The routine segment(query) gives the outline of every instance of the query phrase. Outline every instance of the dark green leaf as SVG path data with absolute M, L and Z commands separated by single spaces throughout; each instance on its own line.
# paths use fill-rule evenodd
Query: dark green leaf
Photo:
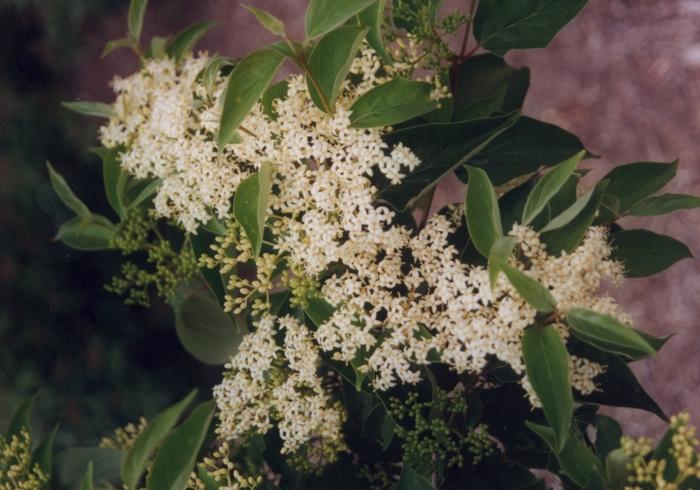
M 679 210 L 694 209 L 700 207 L 700 197 L 683 194 L 664 194 L 659 196 L 650 197 L 636 203 L 630 210 L 630 214 L 636 216 L 650 216 L 667 214 Z
M 563 341 L 553 326 L 549 325 L 542 327 L 533 327 L 526 329 L 522 339 L 522 352 L 526 368 L 527 378 L 541 403 L 545 415 L 553 430 L 555 441 L 555 453 L 564 448 L 571 428 L 573 409 L 573 399 L 569 377 L 569 364 L 567 351 Z
M 469 185 L 465 204 L 466 220 L 470 237 L 475 246 L 484 257 L 488 257 L 494 243 L 503 236 L 500 212 L 497 199 L 494 189 L 487 175 L 483 170 L 472 167 L 467 167 L 469 178 Z
M 63 177 L 54 170 L 51 164 L 47 161 L 47 166 L 52 186 L 54 190 L 63 203 L 75 213 L 79 218 L 87 218 L 92 214 L 88 208 L 73 192 Z
M 443 0 L 392 0 L 392 19 L 396 27 L 405 30 L 410 33 L 416 33 L 417 29 L 424 26 L 423 21 L 425 14 L 431 26 L 434 26 L 437 20 L 437 14 Z
M 103 178 L 106 196 L 111 206 L 120 218 L 124 217 L 126 213 L 123 200 L 128 177 L 128 173 L 122 170 L 118 156 L 120 150 L 110 150 L 105 155 L 103 162 Z
M 335 308 L 322 298 L 314 297 L 308 299 L 308 307 L 304 311 L 308 318 L 318 327 L 329 319 L 335 311 Z
M 30 418 L 33 405 L 39 393 L 37 393 L 20 405 L 15 411 L 4 434 L 6 440 L 11 440 L 13 436 L 19 436 L 23 427 L 31 434 Z
M 395 487 L 395 490 L 435 490 L 435 488 L 430 480 L 426 477 L 415 471 L 411 466 L 404 464 L 401 476 Z
M 636 203 L 660 190 L 676 175 L 677 167 L 677 162 L 668 163 L 639 162 L 617 166 L 604 177 L 609 183 L 606 194 L 616 197 L 619 201 L 619 213 L 623 214 L 628 212 Z
M 236 65 L 229 78 L 224 96 L 224 102 L 218 138 L 218 145 L 221 150 L 226 146 L 251 109 L 265 91 L 272 80 L 282 62 L 283 58 L 280 54 L 268 49 L 264 49 L 252 53 L 245 57 Z
M 133 47 L 133 43 L 132 39 L 128 38 L 121 38 L 107 42 L 101 54 L 101 58 L 104 58 L 110 54 L 115 50 L 125 48 L 129 48 Z
M 598 211 L 603 196 L 607 185 L 607 181 L 602 181 L 597 185 L 583 210 L 578 213 L 576 217 L 567 224 L 557 229 L 542 234 L 541 237 L 546 246 L 549 253 L 556 256 L 560 255 L 562 251 L 570 252 L 578 246 L 585 236 Z
M 506 263 L 502 263 L 500 266 L 510 282 L 524 300 L 533 307 L 540 313 L 548 313 L 553 312 L 556 308 L 556 301 L 548 289 L 546 288 L 535 279 L 524 272 Z
M 340 89 L 348 74 L 353 61 L 368 31 L 366 28 L 348 25 L 340 27 L 330 32 L 320 39 L 309 55 L 307 77 L 307 83 L 310 95 L 317 107 L 326 112 L 332 113 Z
M 207 91 L 210 96 L 214 95 L 216 88 L 216 82 L 222 68 L 234 65 L 234 61 L 232 59 L 220 56 L 216 56 L 210 59 L 209 59 L 202 71 L 202 82 Z
M 557 165 L 538 181 L 530 193 L 527 200 L 523 211 L 522 224 L 526 225 L 531 223 L 534 218 L 540 213 L 549 202 L 562 188 L 568 180 L 585 154 L 585 150 L 582 150 L 572 157 Z
M 634 330 L 642 337 L 658 352 L 665 344 L 669 340 L 674 336 L 674 334 L 668 335 L 664 337 L 657 337 L 640 330 Z
M 664 270 L 681 260 L 694 257 L 685 244 L 673 238 L 646 230 L 638 230 L 624 230 L 612 234 L 610 238 L 613 250 L 612 257 L 623 264 L 626 277 L 644 277 L 652 275 Z
M 274 108 L 274 102 L 279 99 L 283 99 L 287 96 L 288 88 L 288 83 L 286 80 L 277 83 L 269 87 L 262 96 L 261 104 L 262 104 L 264 113 L 273 119 L 277 119 L 277 114 Z
M 607 457 L 605 458 L 607 478 L 610 490 L 625 490 L 628 484 L 628 478 L 631 473 L 629 466 L 631 462 L 629 456 L 621 449 L 615 449 L 608 453 Z
M 126 190 L 127 194 L 124 199 L 126 206 L 131 209 L 137 207 L 155 194 L 162 183 L 162 180 L 158 178 L 149 182 L 140 182 L 139 188 L 128 189 Z M 128 194 L 130 190 L 135 190 L 138 189 L 138 193 L 132 197 Z
M 369 128 L 381 126 L 392 126 L 419 116 L 436 109 L 436 102 L 430 99 L 432 88 L 431 84 L 425 82 L 413 81 L 402 78 L 396 78 L 368 91 L 355 101 L 350 109 L 352 113 L 350 119 L 354 128 Z
M 167 437 L 158 451 L 154 460 L 152 469 L 148 479 L 147 486 L 148 490 L 184 490 L 185 486 L 194 466 L 212 420 L 215 406 L 212 400 L 199 405 L 185 421 L 185 422 Z
M 213 234 L 221 236 L 225 235 L 227 232 L 227 228 L 225 224 L 221 222 L 221 220 L 216 217 L 212 217 L 206 224 L 202 225 L 203 229 Z M 197 255 L 198 257 L 201 253 Z
M 50 433 L 43 438 L 32 454 L 32 465 L 37 464 L 45 474 L 51 477 L 53 464 L 53 446 L 56 435 L 58 431 L 58 425 L 56 425 Z
M 504 84 L 493 96 L 475 102 L 466 107 L 456 116 L 452 115 L 459 120 L 467 120 L 478 119 L 488 117 L 497 112 L 499 112 L 500 108 L 503 106 L 508 86 Z
M 175 324 L 177 336 L 187 351 L 204 364 L 221 365 L 228 361 L 236 352 L 245 332 L 240 329 L 229 315 L 225 312 L 214 294 L 206 286 L 199 288 L 181 288 L 173 304 L 175 315 Z
M 572 222 L 575 218 L 581 214 L 588 204 L 593 195 L 594 190 L 591 190 L 577 200 L 570 206 L 550 221 L 540 232 L 542 233 L 557 230 Z
M 60 105 L 74 112 L 85 115 L 106 118 L 107 119 L 118 116 L 110 104 L 99 102 L 87 102 L 77 101 L 75 102 L 64 102 Z
M 165 410 L 150 421 L 142 433 L 137 437 L 132 446 L 126 454 L 121 469 L 122 480 L 128 489 L 138 489 L 138 484 L 151 458 L 152 454 L 177 423 L 183 412 L 191 403 L 196 395 L 196 390 L 192 390 L 184 399 Z
M 614 419 L 608 416 L 602 415 L 594 415 L 594 425 L 596 429 L 596 437 L 595 442 L 596 454 L 601 461 L 605 461 L 609 453 L 620 447 L 620 442 L 623 432 L 619 423 Z
M 75 488 L 79 486 L 86 474 L 89 462 L 93 464 L 93 480 L 101 488 L 105 481 L 114 485 L 121 483 L 120 476 L 120 469 L 123 458 L 123 453 L 117 449 L 94 447 L 72 448 L 57 454 L 54 462 L 56 479 L 59 488 Z
M 305 15 L 305 24 L 307 36 L 313 38 L 323 35 L 342 25 L 352 17 L 358 14 L 376 2 L 376 0 L 310 0 Z
M 586 3 L 586 0 L 481 0 L 474 21 L 474 33 L 475 37 L 483 47 L 501 56 L 511 49 L 543 48 L 548 45 L 560 29 L 576 16 Z
M 216 25 L 212 22 L 204 21 L 189 26 L 177 33 L 168 43 L 165 51 L 168 55 L 176 60 L 181 60 L 187 54 L 192 51 L 194 47 L 208 31 Z
M 379 198 L 398 210 L 404 210 L 414 200 L 436 185 L 440 180 L 471 159 L 500 134 L 515 123 L 520 115 L 516 114 L 488 118 L 480 120 L 451 123 L 432 123 L 393 131 L 384 137 L 390 146 L 400 143 L 406 144 L 423 163 L 406 177 L 401 184 L 388 186 L 381 190 Z
M 131 0 L 128 12 L 128 17 L 127 21 L 128 31 L 132 38 L 138 43 L 141 35 L 145 13 L 148 1 L 149 0 Z
M 245 232 L 251 244 L 255 257 L 260 254 L 265 226 L 265 218 L 272 186 L 272 165 L 268 162 L 263 162 L 257 172 L 243 181 L 239 186 L 235 194 L 233 208 L 234 216 Z
M 503 59 L 492 54 L 484 54 L 471 57 L 459 66 L 454 77 L 455 87 L 453 95 L 454 101 L 454 120 L 464 120 L 470 111 L 470 107 L 477 103 L 492 99 L 505 89 L 504 99 L 499 109 L 504 112 L 509 112 L 521 109 L 529 86 L 530 73 L 527 67 L 516 69 L 506 64 Z M 568 154 L 574 154 L 576 150 Z
M 611 316 L 580 308 L 572 308 L 567 314 L 566 319 L 575 336 L 584 342 L 588 343 L 601 350 L 615 354 L 622 355 L 633 360 L 639 359 L 654 354 L 655 350 L 647 341 L 632 328 L 623 324 Z
M 114 248 L 113 244 L 113 240 L 115 233 L 115 227 L 108 219 L 100 215 L 92 215 L 87 218 L 76 217 L 63 224 L 59 229 L 56 238 L 68 246 L 77 250 L 90 251 L 108 250 Z
M 80 486 L 80 490 L 93 490 L 94 486 L 93 485 L 93 463 L 89 462 L 86 473 L 82 482 Z
M 392 64 L 393 60 L 391 56 L 387 51 L 383 42 L 382 26 L 386 4 L 386 0 L 377 0 L 357 15 L 361 25 L 370 29 L 367 35 L 367 40 L 370 46 L 386 64 Z
M 240 5 L 253 14 L 263 27 L 274 34 L 280 36 L 285 36 L 285 27 L 283 22 L 279 18 L 264 10 L 243 4 Z
M 487 172 L 494 185 L 499 186 L 515 178 L 535 172 L 542 166 L 552 166 L 566 159 L 584 149 L 580 140 L 574 135 L 556 126 L 527 117 L 521 117 L 512 128 L 504 132 L 490 144 L 480 153 L 479 157 L 484 159 L 483 167 Z
M 496 287 L 498 276 L 502 269 L 501 265 L 507 262 L 517 242 L 516 237 L 506 236 L 500 238 L 494 242 L 491 248 L 488 259 L 488 268 L 490 284 L 492 289 Z

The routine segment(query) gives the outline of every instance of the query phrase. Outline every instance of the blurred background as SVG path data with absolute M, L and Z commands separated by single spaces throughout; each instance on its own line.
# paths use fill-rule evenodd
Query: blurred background
M 119 269 L 118 255 L 77 253 L 51 240 L 60 224 L 70 217 L 49 186 L 44 163 L 49 159 L 95 212 L 110 214 L 103 196 L 100 164 L 84 147 L 96 144 L 97 122 L 63 111 L 59 104 L 65 100 L 113 100 L 108 83 L 114 74 L 128 75 L 137 65 L 128 52 L 118 52 L 101 61 L 100 54 L 105 42 L 123 36 L 128 0 L 0 0 L 0 423 L 19 402 L 42 387 L 44 392 L 38 406 L 37 422 L 46 428 L 61 420 L 60 444 L 93 444 L 118 425 L 156 412 L 197 385 L 205 397 L 221 371 L 198 364 L 181 348 L 175 336 L 170 308 L 157 302 L 151 309 L 125 307 L 120 299 L 102 288 Z M 588 6 L 555 40 L 548 49 L 508 54 L 510 63 L 532 67 L 532 85 L 524 112 L 575 132 L 600 159 L 589 163 L 596 178 L 602 176 L 614 163 L 681 160 L 679 174 L 669 191 L 700 194 L 700 0 L 590 0 Z M 669 414 L 688 407 L 699 423 L 700 407 L 700 261 L 684 261 L 654 278 L 629 280 L 614 294 L 631 311 L 640 327 L 658 335 L 676 332 L 657 359 L 637 363 L 635 369 L 645 387 Z M 144 36 L 169 34 L 196 20 L 215 20 L 219 27 L 205 38 L 204 48 L 234 57 L 271 39 L 234 0 L 150 0 Z M 634 221 L 683 241 L 700 255 L 700 211 L 683 211 L 670 216 Z M 292 33 L 300 34 L 305 0 L 249 0 L 251 4 L 271 11 L 289 23 Z M 632 410 L 616 411 L 632 434 L 657 435 L 662 425 L 648 414 Z

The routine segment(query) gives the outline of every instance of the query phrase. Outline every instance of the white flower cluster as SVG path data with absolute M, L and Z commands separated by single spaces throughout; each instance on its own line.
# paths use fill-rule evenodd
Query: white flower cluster
M 219 411 L 219 422 L 217 433 L 225 439 L 238 438 L 254 433 L 265 434 L 276 422 L 283 444 L 282 453 L 293 453 L 312 440 L 314 447 L 327 460 L 334 458 L 338 451 L 345 448 L 341 432 L 345 414 L 339 402 L 334 402 L 322 385 L 322 380 L 317 374 L 319 354 L 308 329 L 292 317 L 274 318 L 266 315 L 257 324 L 255 332 L 246 336 L 240 347 L 240 351 L 226 367 L 227 371 L 221 384 L 215 387 L 214 395 Z M 274 337 L 278 334 L 284 334 L 284 347 L 279 347 Z

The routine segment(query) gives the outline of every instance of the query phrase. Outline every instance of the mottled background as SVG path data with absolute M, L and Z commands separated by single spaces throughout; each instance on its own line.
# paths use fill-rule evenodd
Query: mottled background
M 66 113 L 57 106 L 61 100 L 110 100 L 109 80 L 114 73 L 128 74 L 136 65 L 127 53 L 118 53 L 102 61 L 98 57 L 106 41 L 123 35 L 128 0 L 0 0 L 0 271 L 0 418 L 21 398 L 43 385 L 49 393 L 39 407 L 42 423 L 64 420 L 64 443 L 92 443 L 110 427 L 158 409 L 194 385 L 206 391 L 216 379 L 218 370 L 201 367 L 190 359 L 174 338 L 170 313 L 162 304 L 150 311 L 127 308 L 100 287 L 117 269 L 118 257 L 77 253 L 49 241 L 67 214 L 46 183 L 44 161 L 50 158 L 94 210 L 106 213 L 97 161 L 81 148 L 94 143 L 95 123 Z M 590 163 L 594 177 L 600 177 L 614 164 L 645 160 L 660 161 L 681 160 L 679 176 L 670 188 L 675 192 L 700 193 L 700 0 L 591 0 L 581 15 L 565 28 L 548 49 L 508 54 L 510 63 L 532 67 L 532 88 L 524 110 L 530 115 L 562 126 L 580 136 L 589 149 L 603 158 Z M 638 363 L 635 368 L 642 382 L 669 414 L 687 408 L 700 416 L 699 320 L 700 261 L 684 261 L 654 278 L 630 280 L 616 294 L 643 328 L 656 334 L 677 333 L 658 358 Z M 147 15 L 145 36 L 170 33 L 195 20 L 215 20 L 220 27 L 206 38 L 204 47 L 228 55 L 239 55 L 271 38 L 233 0 L 152 0 Z M 685 211 L 666 217 L 639 220 L 640 224 L 683 240 L 700 254 L 700 211 Z M 300 32 L 304 0 L 250 0 L 251 4 L 268 9 L 287 21 L 293 34 Z M 632 434 L 657 434 L 662 425 L 652 416 L 633 410 L 616 411 Z M 446 200 L 460 195 L 460 190 L 447 187 L 442 196 Z

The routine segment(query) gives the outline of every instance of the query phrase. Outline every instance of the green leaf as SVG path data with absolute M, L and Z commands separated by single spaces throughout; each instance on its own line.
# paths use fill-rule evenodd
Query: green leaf
M 251 6 L 241 4 L 241 6 L 253 14 L 263 27 L 274 34 L 280 36 L 285 36 L 285 27 L 283 22 L 279 18 L 264 10 Z
M 181 287 L 172 305 L 175 313 L 175 327 L 178 338 L 186 350 L 201 362 L 211 365 L 221 365 L 229 361 L 236 352 L 245 333 L 238 327 L 230 316 L 223 309 L 213 292 L 206 287 L 193 287 Z
M 627 277 L 645 277 L 655 274 L 664 270 L 681 260 L 694 257 L 686 244 L 668 236 L 657 234 L 647 230 L 637 229 L 639 230 L 624 230 L 612 234 L 610 238 L 612 249 L 612 258 L 622 263 Z
M 126 207 L 130 209 L 135 208 L 155 194 L 163 181 L 159 178 L 149 182 L 147 181 L 138 182 L 143 185 L 138 187 L 138 193 L 134 196 L 129 195 L 129 191 L 135 188 L 138 181 L 130 181 L 134 187 L 130 190 L 128 183 L 125 197 L 124 199 Z
M 586 0 L 520 0 L 515 2 L 510 0 L 481 0 L 474 21 L 474 36 L 483 47 L 501 56 L 511 49 L 544 48 L 548 45 L 560 29 L 576 16 L 586 3 Z
M 313 297 L 308 299 L 308 305 L 304 311 L 307 317 L 318 327 L 329 319 L 330 319 L 336 309 L 329 303 L 322 298 Z
M 224 148 L 256 102 L 264 92 L 272 80 L 282 62 L 283 58 L 280 54 L 268 49 L 264 49 L 252 53 L 241 60 L 230 74 L 225 93 L 218 140 L 218 145 L 220 149 Z
M 573 411 L 573 399 L 569 377 L 569 367 L 568 354 L 563 341 L 553 326 L 549 325 L 542 327 L 531 327 L 525 330 L 522 340 L 522 353 L 526 368 L 527 378 L 541 403 L 546 418 L 553 429 L 555 441 L 555 452 L 559 452 L 565 447 L 571 427 Z
M 432 88 L 431 84 L 425 82 L 413 81 L 402 78 L 396 78 L 368 91 L 355 101 L 350 109 L 352 113 L 350 117 L 353 128 L 369 128 L 381 126 L 392 126 L 419 116 L 435 109 L 438 103 L 430 99 Z
M 606 194 L 615 197 L 619 200 L 619 214 L 626 214 L 636 203 L 660 190 L 676 175 L 678 161 L 670 163 L 638 162 L 617 166 L 604 177 L 609 183 Z
M 194 466 L 212 420 L 215 406 L 213 400 L 201 404 L 195 409 L 185 422 L 167 437 L 158 451 L 154 460 L 152 469 L 147 484 L 148 490 L 184 490 L 185 486 Z
M 581 340 L 601 350 L 615 354 L 621 355 L 633 360 L 640 359 L 656 353 L 655 349 L 640 335 L 632 328 L 623 324 L 611 316 L 580 308 L 572 308 L 567 314 L 566 319 L 574 335 Z
M 177 33 L 167 44 L 166 51 L 168 55 L 176 60 L 181 60 L 185 55 L 189 53 L 205 34 L 216 25 L 212 22 L 204 21 L 189 26 Z
M 85 115 L 110 119 L 110 118 L 117 117 L 117 114 L 111 105 L 101 102 L 75 101 L 77 102 L 65 102 L 61 103 L 62 106 L 74 112 Z
M 541 233 L 557 230 L 572 222 L 575 218 L 581 214 L 590 201 L 595 191 L 591 190 L 577 200 L 570 206 L 550 221 L 540 232 Z
M 423 20 L 427 17 L 430 26 L 435 26 L 438 12 L 443 0 L 392 0 L 392 20 L 397 28 L 406 30 L 409 33 L 416 33 L 416 30 L 424 26 Z
M 120 49 L 133 47 L 133 40 L 129 38 L 121 38 L 107 42 L 101 54 L 101 58 L 105 58 L 114 51 Z
M 89 462 L 87 470 L 84 478 L 80 486 L 80 490 L 93 490 L 93 463 Z
M 527 67 L 516 69 L 510 66 L 501 58 L 492 54 L 483 54 L 481 55 L 473 56 L 460 65 L 455 73 L 454 79 L 455 87 L 453 92 L 454 106 L 453 120 L 465 120 L 475 104 L 488 100 L 492 100 L 501 92 L 505 91 L 502 104 L 498 109 L 504 112 L 522 109 L 525 96 L 529 87 L 530 73 Z M 573 151 L 569 155 L 577 152 Z
M 306 33 L 308 38 L 315 38 L 331 31 L 342 25 L 352 17 L 358 14 L 376 2 L 376 0 L 310 0 L 305 15 L 305 23 Z
M 638 202 L 632 206 L 629 212 L 634 216 L 647 216 L 664 215 L 679 210 L 694 209 L 700 207 L 700 197 L 683 194 L 664 194 L 659 196 L 650 197 Z
M 582 150 L 572 157 L 564 161 L 553 168 L 543 177 L 539 180 L 530 193 L 526 202 L 522 217 L 522 224 L 527 225 L 540 213 L 549 202 L 562 188 L 568 180 L 585 154 L 585 150 Z
M 52 473 L 53 453 L 53 446 L 56 435 L 58 431 L 58 425 L 56 425 L 50 433 L 43 438 L 32 454 L 32 465 L 37 464 L 46 475 L 50 478 Z
M 377 0 L 357 15 L 361 25 L 370 29 L 367 35 L 367 40 L 371 48 L 376 52 L 383 62 L 390 65 L 393 64 L 393 59 L 384 46 L 382 28 L 386 4 L 386 0 Z
M 93 464 L 93 479 L 101 489 L 104 482 L 112 483 L 113 487 L 121 483 L 120 476 L 120 469 L 123 458 L 123 453 L 117 449 L 94 447 L 79 447 L 69 449 L 57 454 L 54 462 L 56 481 L 58 488 L 74 488 L 78 487 L 86 474 L 89 462 Z
M 205 265 L 199 268 L 203 281 L 207 284 L 221 307 L 225 304 L 226 291 L 224 285 L 224 281 L 220 273 L 218 268 L 211 269 Z M 201 257 L 202 255 L 211 253 L 211 245 L 215 243 L 216 234 L 211 232 L 206 229 L 200 229 L 196 235 L 189 235 L 190 244 L 195 257 Z
M 63 224 L 59 229 L 56 238 L 68 246 L 75 249 L 85 251 L 95 251 L 113 249 L 113 240 L 115 233 L 115 227 L 108 219 L 100 215 L 93 214 L 86 218 L 76 217 Z
M 485 148 L 498 136 L 516 123 L 519 113 L 484 119 L 451 123 L 431 123 L 393 131 L 383 138 L 391 146 L 402 143 L 409 147 L 422 163 L 418 168 L 406 176 L 401 184 L 388 186 L 381 190 L 379 198 L 401 212 L 413 201 L 435 186 L 440 180 L 471 159 Z
M 128 12 L 128 19 L 127 23 L 128 27 L 128 31 L 131 36 L 137 43 L 139 42 L 142 30 L 144 18 L 148 0 L 131 0 Z
M 150 45 L 145 55 L 147 58 L 156 59 L 162 58 L 166 54 L 166 50 L 168 42 L 170 41 L 170 37 L 153 36 Z
M 548 253 L 558 256 L 563 251 L 570 252 L 578 246 L 585 236 L 598 211 L 603 196 L 607 185 L 607 181 L 601 181 L 595 188 L 592 195 L 588 200 L 584 208 L 570 221 L 566 225 L 542 234 L 541 239 L 546 245 Z
M 210 96 L 213 96 L 216 89 L 216 82 L 222 68 L 234 65 L 234 61 L 229 58 L 221 56 L 216 56 L 208 60 L 202 71 L 202 83 Z
M 542 166 L 551 166 L 557 164 L 584 149 L 580 140 L 574 135 L 556 126 L 527 117 L 521 117 L 513 127 L 503 133 L 490 144 L 480 153 L 479 158 L 486 162 L 481 165 L 486 171 L 495 186 L 500 186 L 515 178 L 535 172 Z
M 23 427 L 31 434 L 31 429 L 30 418 L 32 409 L 35 401 L 39 393 L 37 393 L 21 404 L 15 411 L 4 434 L 6 440 L 11 440 L 13 436 L 19 436 Z
M 262 97 L 261 104 L 262 104 L 264 113 L 273 119 L 277 119 L 277 114 L 274 108 L 274 101 L 286 98 L 288 91 L 288 82 L 285 80 L 270 86 L 265 92 Z
M 499 111 L 504 104 L 505 97 L 507 94 L 508 85 L 504 84 L 493 96 L 479 100 L 465 107 L 455 116 L 453 111 L 453 118 L 457 118 L 459 120 L 467 120 L 478 119 L 491 116 L 493 114 Z
M 404 463 L 400 478 L 395 487 L 395 490 L 435 490 L 435 488 L 430 480 L 426 477 L 417 472 L 409 465 Z
M 124 217 L 126 213 L 124 202 L 124 194 L 128 178 L 128 173 L 122 170 L 118 157 L 120 150 L 110 150 L 105 153 L 103 160 L 103 178 L 106 196 L 110 205 L 120 218 Z
M 245 179 L 239 186 L 234 197 L 234 216 L 245 232 L 251 244 L 255 257 L 260 254 L 265 226 L 265 218 L 272 187 L 272 178 L 273 168 L 269 162 L 263 162 L 258 172 Z
M 605 490 L 605 486 L 599 486 L 604 481 L 602 477 L 602 465 L 588 446 L 583 442 L 569 433 L 566 434 L 563 446 L 557 448 L 555 433 L 551 428 L 526 421 L 527 427 L 535 433 L 548 444 L 555 455 L 564 474 L 576 483 L 580 488 L 585 489 Z
M 502 270 L 501 264 L 506 264 L 517 242 L 516 237 L 506 236 L 500 238 L 493 243 L 488 258 L 488 268 L 490 284 L 492 289 L 496 287 L 498 275 Z
M 348 74 L 354 59 L 368 31 L 366 28 L 348 25 L 340 27 L 330 32 L 320 39 L 309 55 L 307 77 L 307 83 L 311 97 L 317 107 L 326 112 L 332 113 L 340 89 Z
M 183 412 L 191 403 L 195 397 L 197 390 L 193 390 L 184 399 L 168 408 L 152 419 L 144 430 L 136 439 L 126 454 L 121 469 L 122 482 L 130 489 L 136 489 L 153 453 L 163 440 L 177 423 Z
M 76 196 L 62 176 L 54 170 L 51 164 L 47 161 L 47 166 L 52 186 L 54 190 L 63 203 L 75 213 L 79 218 L 88 218 L 91 214 L 91 213 L 87 206 Z
M 227 232 L 227 228 L 225 224 L 218 218 L 214 216 L 214 217 L 210 218 L 208 222 L 201 226 L 203 229 L 213 234 L 221 236 L 225 235 Z
M 487 175 L 482 169 L 467 167 L 469 178 L 469 183 L 465 205 L 466 219 L 470 237 L 476 248 L 484 257 L 488 257 L 494 242 L 503 237 L 503 233 L 500 212 L 495 191 Z
M 609 453 L 620 447 L 623 432 L 619 423 L 611 417 L 603 415 L 595 415 L 593 424 L 596 429 L 596 437 L 595 442 L 596 454 L 601 461 L 605 461 Z
M 629 457 L 623 449 L 619 448 L 609 452 L 605 458 L 606 474 L 610 490 L 624 490 L 628 483 L 628 478 L 632 472 L 629 466 L 631 462 Z
M 552 313 L 556 308 L 556 301 L 548 289 L 546 288 L 535 279 L 524 272 L 506 263 L 502 263 L 500 266 L 510 282 L 524 300 L 536 309 L 541 313 Z

